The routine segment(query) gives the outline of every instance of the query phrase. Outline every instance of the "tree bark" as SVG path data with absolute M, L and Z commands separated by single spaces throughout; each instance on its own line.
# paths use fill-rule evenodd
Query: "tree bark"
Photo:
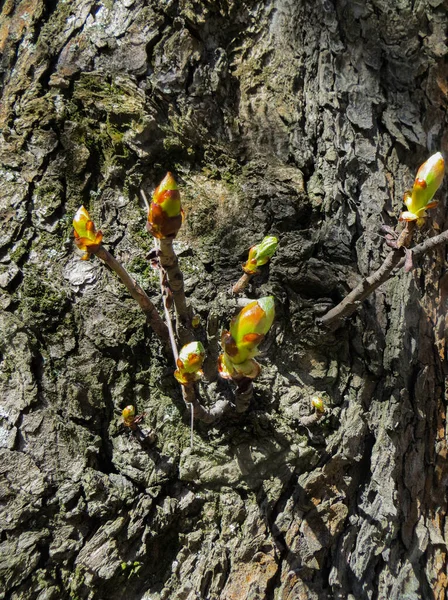
M 1 14 L 0 189 L 0 598 L 15 600 L 163 600 L 335 599 L 447 600 L 446 317 L 448 290 L 444 246 L 419 260 L 415 269 L 385 282 L 336 333 L 320 328 L 314 320 L 321 307 L 336 303 L 381 265 L 385 254 L 380 224 L 394 225 L 419 165 L 436 150 L 447 154 L 446 93 L 446 7 L 442 1 L 328 0 L 209 0 L 101 0 L 7 0 Z M 276 296 L 276 327 L 265 342 L 262 374 L 254 383 L 254 399 L 245 415 L 229 410 L 217 424 L 197 423 L 191 451 L 188 415 L 169 360 L 136 303 L 97 261 L 80 261 L 72 241 L 71 220 L 82 203 L 104 235 L 104 243 L 157 305 L 157 278 L 144 257 L 152 246 L 138 189 L 152 189 L 169 169 L 179 179 L 186 219 L 175 244 L 189 302 L 207 328 L 199 334 L 210 355 L 217 355 L 219 334 L 233 316 L 231 290 L 249 246 L 267 234 L 280 238 L 276 255 L 245 291 L 251 297 Z M 157 433 L 157 442 L 147 449 L 121 430 L 121 409 L 132 402 L 145 417 L 144 427 Z M 201 401 L 207 408 L 232 401 L 225 381 L 200 383 Z M 446 208 L 443 200 L 414 239 L 415 245 L 445 229 Z M 312 396 L 324 398 L 325 416 L 312 420 Z

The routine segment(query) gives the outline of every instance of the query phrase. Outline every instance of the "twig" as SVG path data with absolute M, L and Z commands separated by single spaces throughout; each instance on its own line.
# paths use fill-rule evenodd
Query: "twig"
M 159 240 L 160 245 L 159 247 L 160 251 L 158 256 L 161 266 L 165 270 L 171 291 L 176 312 L 176 325 L 177 333 L 182 344 L 190 342 L 194 339 L 191 329 L 192 312 L 187 302 L 184 289 L 184 280 L 183 275 L 179 267 L 178 259 L 173 247 L 173 240 L 169 238 L 163 238 Z M 141 195 L 148 210 L 149 210 L 149 203 L 144 191 L 140 189 Z
M 411 250 L 413 256 L 418 258 L 429 251 L 440 245 L 448 243 L 448 229 L 447 231 L 428 239 L 414 247 Z M 401 262 L 398 266 L 402 266 Z
M 99 246 L 93 253 L 112 269 L 119 277 L 126 287 L 131 295 L 137 302 L 144 313 L 149 323 L 158 337 L 165 343 L 169 340 L 169 332 L 167 327 L 158 313 L 153 303 L 137 282 L 136 283 L 122 265 L 103 247 Z
M 193 341 L 193 336 L 191 329 L 192 312 L 190 307 L 187 303 L 184 288 L 184 278 L 179 266 L 178 258 L 173 248 L 173 240 L 168 239 L 160 239 L 160 253 L 159 258 L 161 265 L 166 272 L 170 288 L 172 293 L 174 305 L 176 310 L 177 324 L 177 332 L 182 344 Z
M 210 423 L 221 417 L 230 406 L 228 402 L 219 401 L 210 409 L 205 409 L 197 398 L 193 384 L 181 385 L 182 396 L 186 405 L 190 407 L 191 413 L 191 432 L 190 439 L 191 447 L 193 447 L 193 430 L 194 418 Z M 164 271 L 162 265 L 159 265 L 159 279 L 165 315 L 166 323 L 169 334 L 169 338 L 173 355 L 174 361 L 177 365 L 177 360 L 179 355 L 173 327 L 171 317 L 164 293 Z M 156 253 L 159 249 L 158 242 L 162 241 L 154 239 Z
M 223 416 L 230 408 L 230 403 L 226 400 L 218 400 L 211 409 L 206 409 L 198 400 L 195 393 L 193 384 L 192 384 L 182 386 L 182 391 L 184 402 L 192 406 L 194 417 L 206 423 L 210 424 Z
M 438 246 L 448 243 L 448 229 L 442 233 L 426 240 L 414 247 L 410 249 L 399 248 L 390 252 L 381 266 L 375 273 L 361 282 L 344 300 L 331 310 L 318 321 L 320 324 L 329 328 L 336 329 L 342 319 L 349 317 L 358 308 L 362 301 L 366 298 L 383 283 L 394 276 L 393 271 L 395 268 L 399 269 L 406 265 L 406 252 L 410 252 L 414 258 L 418 258 Z
M 247 411 L 253 398 L 254 393 L 253 384 L 251 379 L 245 377 L 237 381 L 236 379 L 232 380 L 237 384 L 237 388 L 235 392 L 235 400 L 236 412 L 241 414 Z
M 303 417 L 299 419 L 299 422 L 301 426 L 308 427 L 312 425 L 313 425 L 321 420 L 325 413 L 323 412 L 316 411 L 311 414 Z
M 247 287 L 251 280 L 254 274 L 249 274 L 245 272 L 243 274 L 237 282 L 232 288 L 232 293 L 235 295 L 240 293 Z
M 343 319 L 348 317 L 355 312 L 362 302 L 377 288 L 391 277 L 392 272 L 399 264 L 403 260 L 404 265 L 405 250 L 399 249 L 390 252 L 381 266 L 374 274 L 366 278 L 353 290 L 335 307 L 318 320 L 319 324 L 329 328 L 336 328 Z
M 336 329 L 342 320 L 353 314 L 364 300 L 375 290 L 386 281 L 392 277 L 392 273 L 394 269 L 405 264 L 406 258 L 407 246 L 411 243 L 413 231 L 415 227 L 415 222 L 407 222 L 405 228 L 398 238 L 398 242 L 400 246 L 390 252 L 378 270 L 374 273 L 366 278 L 339 303 L 339 304 L 318 320 L 318 323 L 328 328 Z M 412 254 L 415 255 L 415 251 L 418 246 L 412 250 Z

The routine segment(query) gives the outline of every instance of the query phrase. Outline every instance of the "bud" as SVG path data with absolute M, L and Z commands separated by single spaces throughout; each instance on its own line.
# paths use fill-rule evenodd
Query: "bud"
M 154 192 L 148 214 L 147 229 L 153 236 L 159 239 L 171 238 L 175 238 L 181 226 L 183 218 L 183 212 L 181 207 L 180 196 L 176 182 L 172 174 L 169 171 L 165 177 Z
M 82 205 L 75 215 L 73 222 L 75 241 L 75 243 L 79 249 L 85 251 L 85 253 L 82 257 L 83 260 L 88 259 L 90 254 L 98 250 L 102 240 L 102 231 L 96 231 L 95 226 L 89 215 L 88 211 Z
M 199 327 L 201 323 L 201 319 L 200 315 L 196 314 L 195 314 L 192 319 L 191 324 L 193 328 L 197 328 Z
M 442 183 L 444 176 L 444 160 L 442 154 L 439 152 L 429 158 L 419 169 L 411 192 L 406 192 L 404 196 L 404 202 L 409 210 L 400 214 L 400 220 L 410 221 L 419 220 L 426 216 L 425 211 L 436 206 L 438 202 L 432 200 L 435 194 Z
M 132 427 L 134 425 L 135 413 L 135 409 L 133 405 L 128 405 L 123 409 L 122 414 L 124 425 L 128 427 Z
M 313 397 L 311 401 L 311 403 L 313 407 L 316 411 L 321 413 L 325 412 L 325 407 L 323 399 L 319 397 Z
M 183 346 L 179 354 L 177 361 L 177 369 L 174 374 L 175 378 L 183 385 L 189 384 L 199 380 L 202 376 L 201 368 L 205 357 L 205 350 L 201 342 L 192 342 Z
M 252 358 L 258 354 L 258 346 L 264 338 L 273 323 L 275 314 L 274 299 L 270 296 L 252 302 L 242 309 L 238 315 L 231 320 L 230 331 L 224 331 L 221 338 L 224 353 L 219 357 L 218 366 L 221 376 L 225 378 L 244 377 L 255 378 L 259 374 L 261 366 Z
M 232 356 L 232 362 L 239 363 L 251 358 L 257 354 L 257 347 L 261 342 L 272 325 L 275 315 L 274 299 L 271 295 L 252 302 L 242 309 L 238 315 L 231 320 L 230 327 L 230 332 L 224 343 L 225 351 Z
M 278 244 L 278 239 L 273 236 L 268 236 L 263 239 L 261 243 L 250 248 L 247 262 L 243 265 L 243 269 L 247 274 L 252 275 L 256 273 L 258 268 L 268 262 L 275 252 Z

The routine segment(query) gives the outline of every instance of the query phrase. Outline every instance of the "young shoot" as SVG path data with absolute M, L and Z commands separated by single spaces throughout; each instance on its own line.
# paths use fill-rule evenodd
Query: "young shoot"
M 241 293 L 248 285 L 252 277 L 258 273 L 258 268 L 266 264 L 272 257 L 277 249 L 278 239 L 273 236 L 267 236 L 258 244 L 251 247 L 249 251 L 248 260 L 244 263 L 243 267 L 244 274 L 237 283 L 233 286 L 232 291 L 235 294 Z
M 418 170 L 412 190 L 405 193 L 404 202 L 408 210 L 401 213 L 399 220 L 405 222 L 405 227 L 399 234 L 391 227 L 382 225 L 382 230 L 386 232 L 386 243 L 393 250 L 388 253 L 381 266 L 373 273 L 364 278 L 340 303 L 319 319 L 319 324 L 335 330 L 344 320 L 354 313 L 364 300 L 377 289 L 380 285 L 388 280 L 396 273 L 396 269 L 403 267 L 405 272 L 412 270 L 414 257 L 420 256 L 432 248 L 445 243 L 447 237 L 446 232 L 429 239 L 417 246 L 411 247 L 414 230 L 424 222 L 427 210 L 436 206 L 438 202 L 433 200 L 435 194 L 442 183 L 444 176 L 444 160 L 442 154 L 438 152 L 430 157 Z
M 183 211 L 181 205 L 180 194 L 175 179 L 169 171 L 155 190 L 148 211 L 147 228 L 156 240 L 156 252 L 160 266 L 166 275 L 167 284 L 174 303 L 176 314 L 176 330 L 182 344 L 192 341 L 193 336 L 191 330 L 192 311 L 187 303 L 184 289 L 183 278 L 173 246 L 173 241 L 182 225 L 183 217 Z M 147 204 L 146 196 L 142 190 L 142 196 Z
M 94 224 L 85 208 L 82 205 L 75 215 L 73 222 L 75 243 L 79 249 L 86 253 L 81 257 L 83 261 L 89 258 L 91 254 L 94 254 L 112 269 L 119 277 L 128 290 L 131 295 L 137 302 L 142 310 L 145 314 L 149 323 L 162 342 L 168 341 L 168 330 L 150 299 L 140 286 L 135 282 L 124 268 L 102 245 L 102 241 L 103 235 L 101 231 L 97 232 Z

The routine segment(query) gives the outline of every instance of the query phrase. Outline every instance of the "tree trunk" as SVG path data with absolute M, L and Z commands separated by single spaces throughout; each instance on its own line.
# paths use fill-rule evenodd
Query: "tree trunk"
M 70 0 L 5 0 L 0 20 L 0 50 L 2 54 L 0 244 L 0 598 L 15 600 L 143 600 L 447 599 L 447 448 L 445 414 L 447 279 L 444 248 L 423 257 L 410 274 L 400 273 L 376 291 L 335 333 L 318 327 L 315 320 L 380 265 L 387 250 L 379 233 L 381 222 L 394 226 L 418 166 L 434 151 L 448 151 L 446 5 L 442 0 L 264 0 Z M 276 296 L 277 322 L 265 345 L 262 374 L 255 382 L 255 399 L 246 415 L 229 414 L 220 423 L 196 425 L 193 450 L 189 444 L 189 415 L 172 374 L 175 367 L 117 277 L 98 260 L 80 261 L 73 244 L 71 221 L 82 203 L 103 233 L 105 247 L 118 258 L 161 310 L 157 278 L 145 257 L 152 246 L 138 194 L 141 185 L 149 194 L 168 169 L 179 179 L 186 219 L 175 245 L 184 274 L 187 296 L 204 327 L 198 334 L 212 356 L 217 356 L 220 333 L 237 309 L 229 290 L 238 279 L 249 247 L 270 233 L 281 240 L 276 255 L 246 289 L 247 297 Z M 132 402 L 146 415 L 144 426 L 156 430 L 158 440 L 149 450 L 121 430 L 121 409 Z M 444 228 L 446 209 L 443 200 L 414 239 L 416 244 Z M 225 381 L 201 383 L 199 391 L 206 406 L 230 393 Z M 301 419 L 312 413 L 311 397 L 324 398 L 326 416 L 305 427 Z

